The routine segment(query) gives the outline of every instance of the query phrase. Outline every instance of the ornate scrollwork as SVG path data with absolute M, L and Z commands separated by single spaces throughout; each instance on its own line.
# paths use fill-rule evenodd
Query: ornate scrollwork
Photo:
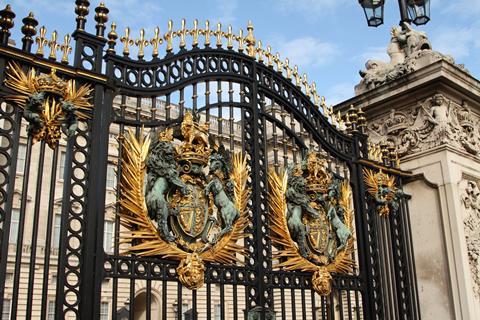
M 90 85 L 83 85 L 77 88 L 75 80 L 71 80 L 65 81 L 57 76 L 53 68 L 50 74 L 38 74 L 33 67 L 26 74 L 19 65 L 14 62 L 10 62 L 8 66 L 7 77 L 5 85 L 15 91 L 17 95 L 7 97 L 7 100 L 14 103 L 24 109 L 23 116 L 29 124 L 27 129 L 28 133 L 33 139 L 33 143 L 42 140 L 46 141 L 50 148 L 54 149 L 63 132 L 68 138 L 74 135 L 78 125 L 78 120 L 85 120 L 90 118 L 89 112 L 93 106 L 89 101 L 92 90 Z
M 249 171 L 245 157 L 236 152 L 232 157 L 223 147 L 211 147 L 208 132 L 208 125 L 201 125 L 194 121 L 192 114 L 187 111 L 181 124 L 179 140 L 174 139 L 174 128 L 168 128 L 164 131 L 137 140 L 132 133 L 128 133 L 124 140 L 124 153 L 122 157 L 122 170 L 120 210 L 121 223 L 129 230 L 124 236 L 123 241 L 133 243 L 125 253 L 134 253 L 141 256 L 157 256 L 181 260 L 177 270 L 180 281 L 188 288 L 194 290 L 202 287 L 204 279 L 205 262 L 228 264 L 234 264 L 239 261 L 237 254 L 245 255 L 244 247 L 239 242 L 249 235 L 245 231 L 249 221 L 246 209 L 250 191 L 246 186 Z
M 287 168 L 286 172 L 277 174 L 272 170 L 269 175 L 270 194 L 269 199 L 271 230 L 271 238 L 277 249 L 273 258 L 280 261 L 275 267 L 290 270 L 313 271 L 312 280 L 314 289 L 321 295 L 328 295 L 331 291 L 331 273 L 349 273 L 355 262 L 351 257 L 353 250 L 353 210 L 350 203 L 351 191 L 347 181 L 343 181 L 326 168 L 326 161 L 322 159 L 319 153 L 310 152 L 302 164 Z
M 377 208 L 378 214 L 383 217 L 387 217 L 391 213 L 395 214 L 398 210 L 400 205 L 400 199 L 403 194 L 403 191 L 395 186 L 395 178 L 386 174 L 380 170 L 379 172 L 375 172 L 369 169 L 364 169 L 364 180 L 367 187 L 367 192 L 374 198 Z

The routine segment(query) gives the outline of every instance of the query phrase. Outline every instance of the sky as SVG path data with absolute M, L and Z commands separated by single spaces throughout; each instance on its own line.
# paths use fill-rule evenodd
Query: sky
M 201 26 L 208 19 L 214 29 L 217 22 L 221 22 L 225 29 L 230 23 L 234 31 L 241 28 L 245 29 L 249 20 L 253 21 L 255 37 L 265 45 L 271 45 L 273 53 L 279 52 L 282 59 L 288 57 L 291 65 L 297 64 L 301 73 L 307 73 L 309 81 L 316 81 L 318 94 L 326 97 L 328 104 L 335 104 L 354 96 L 354 87 L 361 79 L 358 73 L 368 59 L 380 59 L 388 61 L 386 50 L 390 37 L 390 28 L 398 24 L 399 18 L 398 2 L 394 0 L 386 0 L 384 24 L 377 28 L 368 27 L 362 9 L 356 0 L 205 0 L 189 1 L 181 0 L 171 1 L 149 0 L 103 0 L 110 10 L 109 23 L 113 21 L 117 23 L 120 36 L 125 27 L 130 27 L 135 37 L 143 27 L 149 39 L 156 25 L 165 33 L 168 19 L 172 19 L 175 26 L 179 26 L 182 18 L 187 19 L 187 26 L 193 26 L 193 19 L 198 19 Z M 480 78 L 480 0 L 431 0 L 431 21 L 425 26 L 415 27 L 426 32 L 432 44 L 433 49 L 454 57 L 457 63 L 463 63 L 474 77 Z M 20 44 L 22 19 L 32 10 L 41 27 L 43 24 L 49 33 L 54 30 L 59 31 L 59 37 L 74 30 L 75 26 L 75 0 L 1 0 L 1 7 L 10 4 L 17 15 L 12 37 Z M 94 9 L 100 1 L 91 0 L 90 13 L 87 23 L 87 30 L 94 32 Z

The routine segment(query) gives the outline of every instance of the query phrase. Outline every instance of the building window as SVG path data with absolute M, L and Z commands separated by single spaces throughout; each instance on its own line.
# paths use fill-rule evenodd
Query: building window
M 109 310 L 109 303 L 107 302 L 103 302 L 101 303 L 100 314 L 100 320 L 108 320 Z
M 12 282 L 13 280 L 13 272 L 7 272 L 5 276 L 5 282 L 8 283 Z
M 53 237 L 53 248 L 59 248 L 60 239 L 61 227 L 61 214 L 55 214 L 54 222 Z
M 114 224 L 113 221 L 105 221 L 104 226 L 104 240 L 103 244 L 105 252 L 108 253 L 112 253 L 113 251 L 113 228 Z
M 114 188 L 116 185 L 116 178 L 115 167 L 112 165 L 108 165 L 107 168 L 107 174 L 106 187 L 109 188 Z
M 190 308 L 189 307 L 188 303 L 182 303 L 182 320 L 190 319 L 191 317 L 192 316 L 188 317 L 186 316 L 189 314 L 189 310 L 190 312 L 192 311 L 188 309 Z
M 26 160 L 26 145 L 22 144 L 19 144 L 18 148 L 17 163 L 17 173 L 23 173 L 24 171 L 25 164 Z
M 50 284 L 56 285 L 57 283 L 57 275 L 51 275 Z
M 55 302 L 54 300 L 50 300 L 48 301 L 47 318 L 49 320 L 55 320 Z
M 2 316 L 1 319 L 10 319 L 11 304 L 11 300 L 9 299 L 4 299 L 3 304 Z
M 11 220 L 10 226 L 10 230 L 9 243 L 14 244 L 18 243 L 17 242 L 18 237 L 19 225 L 20 211 L 17 209 L 12 209 Z

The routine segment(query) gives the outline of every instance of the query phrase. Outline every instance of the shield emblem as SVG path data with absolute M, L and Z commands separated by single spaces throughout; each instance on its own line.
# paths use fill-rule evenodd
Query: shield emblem
M 170 199 L 171 206 L 177 214 L 170 219 L 172 227 L 176 235 L 188 242 L 195 241 L 202 235 L 205 229 L 208 217 L 209 209 L 209 200 L 200 186 L 192 184 L 188 184 L 191 193 L 183 195 L 177 190 Z
M 329 253 L 335 246 L 335 235 L 332 231 L 332 228 L 330 222 L 327 217 L 325 210 L 322 206 L 320 210 L 320 218 L 316 219 L 311 219 L 305 218 L 304 222 L 307 227 L 308 233 L 307 242 L 309 247 L 312 252 L 321 257 L 321 260 L 325 260 L 327 264 Z

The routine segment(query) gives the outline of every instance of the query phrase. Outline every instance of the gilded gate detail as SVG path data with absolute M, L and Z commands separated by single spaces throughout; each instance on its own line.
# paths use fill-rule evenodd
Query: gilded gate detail
M 169 20 L 165 29 L 155 28 L 152 35 L 142 29 L 136 38 L 130 28 L 109 23 L 109 11 L 105 3 L 91 9 L 89 0 L 75 1 L 76 27 L 71 36 L 47 32 L 32 13 L 19 21 L 10 5 L 0 11 L 0 308 L 9 319 L 308 319 L 419 319 L 408 209 L 408 195 L 402 192 L 402 181 L 409 173 L 399 170 L 394 147 L 370 145 L 364 132 L 367 123 L 362 111 L 353 107 L 344 114 L 336 114 L 298 67 L 255 38 L 253 23 L 236 32 L 219 24 L 181 21 L 178 26 Z M 12 43 L 15 24 L 23 34 Z M 88 22 L 94 21 L 95 33 L 87 32 Z

